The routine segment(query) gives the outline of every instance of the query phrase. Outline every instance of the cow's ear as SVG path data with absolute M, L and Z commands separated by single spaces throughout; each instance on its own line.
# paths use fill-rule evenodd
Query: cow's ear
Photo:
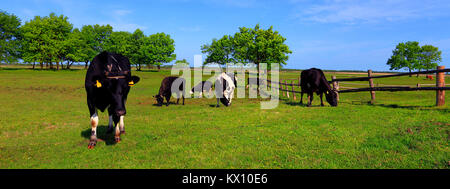
M 140 80 L 141 79 L 137 76 L 131 76 L 131 81 L 129 83 L 130 87 L 131 86 L 139 82 Z

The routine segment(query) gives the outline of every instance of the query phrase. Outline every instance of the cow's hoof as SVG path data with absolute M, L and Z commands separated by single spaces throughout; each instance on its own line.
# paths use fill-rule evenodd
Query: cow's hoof
M 217 108 L 221 106 L 217 105 L 216 105 Z
M 123 134 L 125 134 L 125 130 L 124 130 L 120 131 L 121 136 Z
M 115 137 L 115 141 L 116 143 L 120 143 L 121 142 L 121 138 L 119 137 Z
M 88 149 L 93 149 L 96 145 L 97 141 L 90 141 L 88 147 Z

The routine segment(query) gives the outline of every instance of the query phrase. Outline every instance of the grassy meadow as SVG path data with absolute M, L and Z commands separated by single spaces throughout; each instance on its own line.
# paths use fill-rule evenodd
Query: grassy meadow
M 44 71 L 14 68 L 2 68 L 0 74 L 0 168 L 152 168 L 178 168 L 182 169 L 205 168 L 243 169 L 252 168 L 299 169 L 308 168 L 361 168 L 365 169 L 392 168 L 437 168 L 448 169 L 450 165 L 449 135 L 450 131 L 450 95 L 447 90 L 446 105 L 442 107 L 435 107 L 435 91 L 401 92 L 376 92 L 377 102 L 373 105 L 368 104 L 370 92 L 341 93 L 339 107 L 319 107 L 320 99 L 316 95 L 312 107 L 308 108 L 296 101 L 282 97 L 277 108 L 268 110 L 260 109 L 260 99 L 233 99 L 232 107 L 215 108 L 216 99 L 186 99 L 186 105 L 155 106 L 155 100 L 152 96 L 157 93 L 162 79 L 171 74 L 167 69 L 160 72 L 149 70 L 133 71 L 133 75 L 138 75 L 142 80 L 131 89 L 128 99 L 125 125 L 126 133 L 119 144 L 115 144 L 113 135 L 105 135 L 108 122 L 107 112 L 99 113 L 98 144 L 92 151 L 87 148 L 91 129 L 84 85 L 85 70 Z M 426 79 L 406 76 L 393 78 L 375 79 L 375 83 L 405 85 L 414 85 L 418 83 L 435 83 Z M 361 77 L 367 74 L 327 73 L 328 80 L 334 74 L 338 78 Z M 282 71 L 280 79 L 298 78 L 300 71 Z M 446 83 L 450 83 L 450 77 L 446 77 Z

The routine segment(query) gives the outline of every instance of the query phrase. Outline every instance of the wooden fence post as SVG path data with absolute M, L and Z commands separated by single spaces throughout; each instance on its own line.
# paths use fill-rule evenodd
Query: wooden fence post
M 375 102 L 375 91 L 370 91 L 371 97 L 371 104 L 374 104 Z M 373 88 L 374 87 L 373 80 L 374 79 L 370 78 L 369 81 L 370 88 Z M 369 69 L 368 72 L 368 77 L 371 77 L 372 75 L 372 70 Z
M 284 83 L 287 95 L 288 100 L 290 98 L 289 93 L 288 85 L 287 84 L 287 80 L 285 80 Z
M 283 90 L 284 89 L 283 86 L 283 80 L 280 80 L 280 88 L 281 88 L 283 93 L 283 97 L 286 96 L 286 92 L 287 91 Z
M 339 91 L 338 93 L 339 89 L 339 85 L 337 81 L 333 81 L 332 83 L 333 87 L 333 89 L 337 91 L 338 92 L 337 95 L 337 99 L 339 102 Z M 336 78 L 336 77 L 334 74 L 332 77 L 332 80 L 335 80 Z
M 436 90 L 436 106 L 443 106 L 445 103 L 445 90 Z M 444 72 L 437 72 L 436 75 L 436 87 L 445 87 L 445 77 Z M 437 70 L 445 69 L 445 66 L 439 66 L 438 65 Z
M 293 99 L 295 102 L 296 98 L 294 91 L 294 83 L 295 82 L 291 81 L 291 88 L 292 86 L 291 90 L 292 88 L 292 93 Z

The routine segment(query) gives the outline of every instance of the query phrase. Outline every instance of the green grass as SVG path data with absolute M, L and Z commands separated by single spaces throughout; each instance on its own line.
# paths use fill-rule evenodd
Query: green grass
M 119 144 L 114 144 L 112 135 L 105 135 L 108 119 L 107 113 L 100 113 L 99 118 L 98 137 L 101 139 L 94 150 L 87 150 L 90 132 L 89 115 L 84 87 L 85 70 L 67 71 L 38 71 L 19 69 L 2 69 L 0 75 L 0 168 L 224 168 L 228 169 L 237 168 L 392 168 L 449 168 L 450 96 L 447 91 L 446 107 L 435 107 L 435 91 L 405 92 L 376 92 L 377 101 L 375 105 L 369 105 L 370 95 L 366 92 L 341 94 L 339 107 L 319 107 L 320 99 L 316 96 L 312 107 L 308 108 L 284 97 L 276 109 L 261 110 L 259 99 L 235 99 L 231 107 L 214 108 L 216 99 L 186 99 L 186 105 L 171 105 L 167 107 L 154 107 L 155 100 L 151 97 L 157 93 L 162 77 L 170 75 L 170 71 L 164 70 L 160 72 L 132 72 L 142 78 L 140 82 L 133 87 L 129 95 L 125 120 L 126 133 Z M 400 77 L 375 80 L 375 83 L 392 84 L 434 83 L 421 77 Z M 299 71 L 282 72 L 281 78 L 298 78 Z M 363 75 L 351 75 L 336 73 L 338 78 L 365 76 Z M 446 83 L 450 83 L 450 78 L 446 77 Z

